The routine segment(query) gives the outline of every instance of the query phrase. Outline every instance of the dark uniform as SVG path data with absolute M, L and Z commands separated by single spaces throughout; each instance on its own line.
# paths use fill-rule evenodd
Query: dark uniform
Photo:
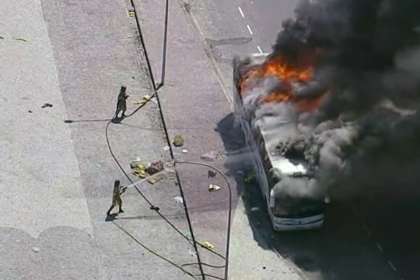
M 108 211 L 107 210 L 107 215 L 109 216 L 114 207 L 119 206 L 119 212 L 117 213 L 124 213 L 123 209 L 122 208 L 122 203 L 121 196 L 125 191 L 126 189 L 127 188 L 120 185 L 120 181 L 118 180 L 117 179 L 114 183 L 114 188 L 113 193 L 112 204 Z
M 122 112 L 122 116 L 120 117 L 125 117 L 125 113 L 127 109 L 127 104 L 126 100 L 129 96 L 126 92 L 126 87 L 124 86 L 122 86 L 120 90 L 120 92 L 118 96 L 117 107 L 115 117 L 118 118 L 119 113 Z

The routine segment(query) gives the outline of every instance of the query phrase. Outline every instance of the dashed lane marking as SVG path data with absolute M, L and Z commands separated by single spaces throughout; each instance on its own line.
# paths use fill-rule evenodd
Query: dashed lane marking
M 245 17 L 243 12 L 241 8 L 242 7 L 238 7 L 238 9 L 240 13 L 243 18 Z
M 379 243 L 376 243 L 376 245 L 379 251 L 382 252 L 383 252 L 383 249 Z
M 390 266 L 393 271 L 397 271 L 396 267 L 394 265 L 391 261 L 388 261 L 389 266 Z
M 247 24 L 247 28 L 251 36 L 252 34 L 253 36 L 253 33 L 250 26 Z

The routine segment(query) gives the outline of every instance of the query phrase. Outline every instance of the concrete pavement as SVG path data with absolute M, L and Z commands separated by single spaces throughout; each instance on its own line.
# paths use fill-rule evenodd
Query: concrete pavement
M 127 85 L 129 95 L 128 114 L 137 108 L 130 102 L 152 92 L 134 20 L 128 14 L 129 4 L 125 1 L 12 1 L 4 0 L 0 9 L 3 21 L 0 33 L 0 60 L 1 91 L 3 119 L 0 125 L 2 162 L 1 177 L 2 194 L 0 201 L 6 211 L 0 219 L 0 278 L 5 280 L 24 279 L 184 279 L 191 278 L 179 269 L 146 250 L 111 222 L 105 221 L 105 213 L 110 205 L 113 180 L 120 179 L 124 185 L 128 182 L 109 153 L 105 133 L 105 124 L 114 113 L 117 94 L 121 85 Z M 197 262 L 190 243 L 153 212 L 132 187 L 123 196 L 125 212 L 115 221 L 147 247 L 177 264 Z M 169 160 L 169 153 L 163 149 L 166 143 L 157 106 L 153 102 L 120 124 L 110 124 L 109 140 L 116 156 L 126 172 L 130 172 L 129 161 L 138 156 L 147 161 L 159 159 Z M 181 232 L 188 235 L 188 228 L 183 210 L 174 199 L 180 192 L 173 180 L 163 180 L 154 185 L 145 184 L 138 187 Z M 50 103 L 52 107 L 41 108 L 44 103 Z M 199 273 L 192 267 L 188 267 L 193 274 Z M 22 37 L 19 41 L 12 37 Z

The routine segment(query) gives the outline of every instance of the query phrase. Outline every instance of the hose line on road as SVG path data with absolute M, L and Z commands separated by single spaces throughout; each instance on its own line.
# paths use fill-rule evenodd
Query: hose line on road
M 231 187 L 227 179 L 221 171 L 209 165 L 197 163 L 200 165 L 212 168 L 220 174 L 225 180 L 228 186 L 230 194 L 229 205 L 229 215 L 226 257 L 208 248 L 196 240 L 195 238 L 189 213 L 185 198 L 178 173 L 176 173 L 176 177 L 179 183 L 180 194 L 183 200 L 185 214 L 191 235 L 191 239 L 184 234 L 163 215 L 159 212 L 159 208 L 152 204 L 150 200 L 145 196 L 137 186 L 133 186 L 140 195 L 149 205 L 151 210 L 153 210 L 178 233 L 190 243 L 192 244 L 197 254 L 197 261 L 202 279 L 204 280 L 206 276 L 218 279 L 222 279 L 211 275 L 205 274 L 202 265 L 215 268 L 221 268 L 225 267 L 225 279 L 227 280 L 228 270 L 228 258 L 229 254 L 231 209 L 232 203 Z M 165 83 L 166 65 L 167 38 L 168 32 L 169 1 L 165 0 L 165 13 L 164 34 L 164 38 L 162 54 L 161 82 L 157 86 L 153 73 L 150 61 L 145 44 L 143 35 L 134 0 L 130 0 L 134 13 L 135 20 L 139 34 L 140 43 L 143 49 L 149 74 L 152 84 L 153 94 L 148 100 L 129 115 L 126 117 L 130 117 L 133 115 L 143 107 L 155 96 L 160 106 L 160 101 L 157 92 Z M 225 260 L 225 266 L 221 266 L 219 267 L 201 262 L 200 255 L 198 251 L 198 245 L 202 248 L 212 253 Z M 108 128 L 115 118 L 115 117 L 107 123 L 105 131 L 108 148 L 112 157 L 120 169 L 131 183 L 134 183 L 119 162 L 112 150 L 108 135 Z M 170 144 L 169 136 L 163 115 L 162 110 L 160 110 L 160 114 L 168 144 L 170 148 L 170 154 L 172 159 L 175 160 L 174 154 Z M 182 266 L 179 266 L 148 248 L 143 244 L 141 244 L 137 239 L 133 239 L 147 250 L 185 272 Z M 131 238 L 134 237 L 124 230 Z M 196 277 L 191 274 L 187 273 L 191 276 Z
M 228 271 L 230 247 L 231 224 L 232 208 L 232 191 L 231 186 L 226 176 L 217 168 L 209 164 L 199 162 L 191 161 L 179 160 L 175 160 L 175 164 L 189 164 L 193 165 L 204 166 L 212 169 L 222 176 L 222 177 L 225 181 L 229 194 L 229 203 L 227 229 L 226 239 L 225 258 L 225 267 L 224 265 L 225 270 L 224 279 L 228 280 Z
M 167 223 L 178 233 L 194 246 L 197 253 L 198 263 L 185 264 L 188 265 L 198 265 L 203 279 L 207 276 L 218 279 L 220 277 L 205 274 L 201 266 L 206 266 L 216 268 L 225 268 L 225 279 L 227 279 L 227 273 L 230 237 L 231 204 L 232 206 L 231 197 L 231 187 L 227 179 L 221 171 L 214 167 L 203 163 L 175 160 L 175 164 L 180 163 L 193 164 L 210 167 L 220 174 L 225 179 L 230 193 L 229 206 L 228 237 L 227 235 L 227 246 L 226 250 L 227 256 L 224 256 L 208 248 L 196 240 L 191 228 L 191 239 L 184 234 L 162 214 L 159 212 L 159 208 L 154 205 L 143 193 L 136 185 L 133 186 L 140 195 L 149 205 L 151 210 L 153 210 Z M 198 256 L 199 254 L 197 245 L 225 260 L 225 266 L 217 266 L 201 262 Z M 109 151 L 115 162 L 126 177 L 132 184 L 135 184 L 124 169 L 114 153 L 110 143 L 108 129 L 109 131 L 109 126 L 115 118 L 106 123 L 105 135 Z M 155 252 L 143 244 L 136 240 L 137 243 L 163 260 L 167 260 L 166 258 Z M 129 117 L 146 105 L 148 101 L 137 108 L 134 112 L 126 117 Z M 168 259 L 170 264 L 184 271 L 183 266 L 179 266 Z M 183 193 L 182 196 L 185 210 L 188 210 Z M 191 225 L 191 222 L 188 216 L 188 224 Z M 123 230 L 122 226 L 118 225 Z M 132 238 L 134 236 L 128 235 Z M 128 233 L 125 229 L 124 232 Z
M 162 214 L 159 212 L 159 208 L 151 203 L 151 202 L 143 193 L 138 187 L 134 185 L 134 187 L 136 190 L 140 195 L 149 205 L 151 210 L 153 210 L 169 225 L 178 233 L 190 242 L 192 241 L 194 247 L 197 253 L 198 261 L 200 268 L 201 275 L 205 273 L 202 269 L 201 262 L 198 256 L 199 254 L 198 255 L 197 243 L 200 244 L 195 239 L 193 232 L 191 232 L 191 240 L 185 235 L 172 223 Z M 135 183 L 131 180 L 131 178 L 130 177 L 124 169 L 119 161 L 116 157 L 114 153 L 109 140 L 109 136 L 108 132 L 109 126 L 112 122 L 112 120 L 107 123 L 105 131 L 105 135 L 109 151 L 115 162 L 131 184 Z M 143 107 L 146 103 L 145 103 L 136 110 L 137 111 Z M 188 219 L 188 223 L 190 224 L 190 222 Z M 130 116 L 134 114 L 133 112 Z
M 151 253 L 156 256 L 176 267 L 188 275 L 197 280 L 198 280 L 197 277 L 201 275 L 194 275 L 190 272 L 184 269 L 183 266 L 184 265 L 179 265 L 175 263 L 167 258 L 164 257 L 158 253 L 148 247 L 141 242 L 130 233 L 124 228 L 120 225 L 114 221 L 112 221 L 116 226 L 132 239 L 138 244 Z

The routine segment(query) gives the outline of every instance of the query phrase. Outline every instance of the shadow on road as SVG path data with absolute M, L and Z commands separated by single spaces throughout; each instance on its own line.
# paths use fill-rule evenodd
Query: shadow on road
M 244 176 L 237 173 L 251 171 L 251 166 L 246 166 L 246 160 L 250 156 L 240 152 L 246 151 L 244 135 L 240 127 L 235 125 L 235 118 L 233 114 L 229 114 L 218 123 L 217 130 L 222 140 L 228 156 L 228 168 L 232 175 L 235 174 L 237 189 L 243 199 L 247 215 L 252 228 L 255 241 L 264 249 L 273 250 L 290 261 L 302 271 L 311 279 L 339 280 L 370 279 L 395 279 L 395 272 L 391 270 L 385 256 L 375 246 L 375 232 L 368 233 L 364 227 L 368 219 L 374 220 L 381 216 L 385 219 L 393 219 L 390 215 L 380 214 L 380 212 L 372 211 L 365 217 L 358 215 L 352 206 L 354 202 L 337 201 L 332 203 L 327 210 L 324 227 L 318 230 L 299 232 L 286 232 L 282 233 L 273 231 L 269 220 L 265 202 L 257 185 L 244 184 Z M 420 254 L 420 244 L 415 244 L 416 249 L 404 248 L 407 257 L 414 250 Z M 387 232 L 386 225 L 382 225 L 380 235 L 389 237 L 396 234 L 383 234 Z M 414 242 L 420 235 L 420 226 L 415 234 L 409 234 L 414 238 L 409 242 Z M 398 213 L 398 217 L 404 215 L 406 225 L 410 224 L 407 213 Z M 400 224 L 392 226 L 395 230 L 404 226 Z M 415 216 L 411 215 L 412 220 L 416 221 Z M 418 209 L 416 213 L 420 213 L 420 203 Z M 392 225 L 392 222 L 388 221 L 388 226 Z M 370 204 L 365 202 L 365 208 Z

